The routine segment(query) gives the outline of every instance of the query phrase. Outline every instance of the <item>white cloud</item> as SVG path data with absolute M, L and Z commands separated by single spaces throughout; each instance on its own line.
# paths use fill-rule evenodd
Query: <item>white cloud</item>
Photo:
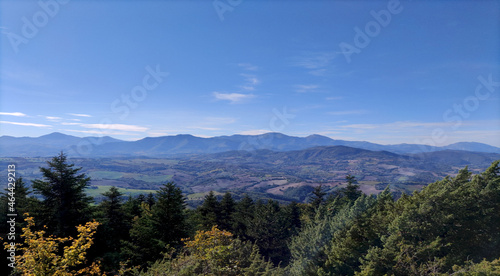
M 44 116 L 47 120 L 54 121 L 58 121 L 63 119 L 64 118 L 52 116 Z
M 260 129 L 256 129 L 254 130 L 249 130 L 238 132 L 238 134 L 245 135 L 258 135 L 272 132 L 270 130 Z
M 332 52 L 306 52 L 300 56 L 294 57 L 292 59 L 291 65 L 293 66 L 302 67 L 307 69 L 317 69 L 315 70 L 310 72 L 318 72 L 317 68 L 318 69 L 321 69 L 330 65 L 332 60 L 339 54 Z M 325 71 L 319 71 L 322 75 Z
M 246 82 L 250 85 L 256 85 L 260 83 L 260 81 L 255 75 L 245 74 L 239 74 L 244 77 L 245 77 Z
M 26 117 L 27 115 L 23 113 L 19 112 L 11 112 L 13 113 L 5 112 L 0 112 L 0 115 L 11 116 L 22 117 Z
M 92 117 L 91 115 L 85 114 L 70 113 L 66 113 L 69 115 L 81 117 Z
M 238 66 L 241 67 L 246 70 L 253 71 L 257 71 L 258 69 L 258 67 L 249 63 L 239 63 Z
M 312 92 L 319 88 L 319 85 L 311 84 L 309 85 L 295 85 L 296 91 L 297 92 L 301 93 Z
M 245 84 L 238 86 L 242 89 L 248 91 L 252 91 L 256 88 L 254 87 L 260 83 L 260 80 L 256 77 L 258 76 L 247 74 L 239 74 L 245 78 Z
M 65 129 L 65 131 L 82 133 L 93 134 L 98 134 L 99 136 L 106 135 L 140 135 L 135 133 L 121 132 L 111 131 L 93 130 L 77 130 Z
M 187 127 L 190 129 L 199 129 L 203 130 L 214 131 L 221 130 L 221 128 L 209 127 L 195 126 L 191 126 L 193 127 Z
M 49 125 L 42 124 L 30 123 L 15 122 L 5 121 L 0 121 L 0 123 L 7 124 L 17 125 L 24 126 L 41 127 L 46 127 L 50 128 L 53 126 Z
M 213 92 L 214 97 L 218 100 L 227 100 L 231 102 L 232 103 L 236 103 L 241 102 L 245 100 L 253 98 L 254 96 L 253 94 L 249 94 L 231 93 L 225 93 Z
M 346 110 L 344 111 L 337 111 L 327 112 L 328 115 L 338 116 L 349 115 L 360 115 L 368 113 L 366 110 Z
M 117 124 L 81 124 L 82 127 L 89 128 L 99 129 L 110 130 L 118 130 L 136 132 L 143 132 L 148 130 L 148 128 L 140 126 L 133 125 Z
M 340 96 L 334 97 L 336 96 L 334 96 L 330 97 L 328 97 L 325 99 L 329 101 L 336 100 L 340 100 L 344 98 Z

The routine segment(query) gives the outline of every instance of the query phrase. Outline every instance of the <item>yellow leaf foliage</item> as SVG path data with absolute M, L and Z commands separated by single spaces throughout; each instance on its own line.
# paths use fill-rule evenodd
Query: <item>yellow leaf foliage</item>
M 88 222 L 83 226 L 77 226 L 78 235 L 77 238 L 69 237 L 62 237 L 46 236 L 45 230 L 37 231 L 31 230 L 35 224 L 34 218 L 25 213 L 27 226 L 22 229 L 24 241 L 17 250 L 23 254 L 16 258 L 16 271 L 23 275 L 46 276 L 44 275 L 63 276 L 86 275 L 102 275 L 100 268 L 98 263 L 93 263 L 86 267 L 78 269 L 86 262 L 86 252 L 93 243 L 92 238 L 99 224 L 97 221 Z M 69 242 L 71 243 L 63 247 L 62 256 L 58 254 L 62 245 Z M 4 248 L 8 248 L 7 243 Z

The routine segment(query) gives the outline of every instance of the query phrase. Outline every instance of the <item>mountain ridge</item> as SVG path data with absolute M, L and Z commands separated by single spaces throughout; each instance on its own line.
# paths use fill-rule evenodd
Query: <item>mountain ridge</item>
M 108 136 L 100 137 L 91 136 L 87 137 L 78 137 L 57 132 L 37 137 L 24 137 L 0 136 L 0 156 L 5 157 L 22 156 L 53 156 L 62 150 L 66 152 L 71 156 L 92 157 L 115 156 L 139 156 L 160 157 L 191 154 L 216 153 L 221 152 L 239 150 L 251 151 L 265 149 L 276 151 L 286 151 L 301 150 L 321 146 L 344 146 L 374 151 L 386 151 L 399 154 L 415 154 L 448 150 L 457 150 L 475 152 L 500 153 L 500 148 L 483 143 L 471 142 L 460 142 L 441 147 L 406 143 L 389 145 L 383 145 L 365 141 L 354 141 L 338 140 L 317 134 L 313 134 L 305 137 L 299 137 L 273 132 L 257 135 L 248 135 L 236 134 L 227 136 L 199 137 L 188 134 L 154 137 L 146 137 L 136 141 L 126 141 L 113 138 Z

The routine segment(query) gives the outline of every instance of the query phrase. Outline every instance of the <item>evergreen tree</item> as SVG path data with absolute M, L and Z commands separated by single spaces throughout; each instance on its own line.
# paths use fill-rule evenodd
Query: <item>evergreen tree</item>
M 203 204 L 198 208 L 200 214 L 201 224 L 201 229 L 207 231 L 220 222 L 220 204 L 212 190 L 205 197 Z
M 151 209 L 152 212 L 153 226 L 158 235 L 157 239 L 161 242 L 162 247 L 169 245 L 175 248 L 181 246 L 181 238 L 186 238 L 188 233 L 185 209 L 186 205 L 184 196 L 181 189 L 176 186 L 173 182 L 169 182 L 162 187 L 160 189 L 156 194 L 157 201 L 156 202 Z
M 231 232 L 233 232 L 233 226 L 234 222 L 233 217 L 235 210 L 235 202 L 229 192 L 226 192 L 220 202 L 220 216 L 218 220 L 219 229 L 221 230 L 225 230 Z
M 41 224 L 47 226 L 50 232 L 58 236 L 68 236 L 76 234 L 75 226 L 82 224 L 89 220 L 91 198 L 85 194 L 85 189 L 89 186 L 90 178 L 83 174 L 77 174 L 83 168 L 74 168 L 74 164 L 68 164 L 66 155 L 62 152 L 48 162 L 48 168 L 39 168 L 45 180 L 33 180 L 33 190 L 42 196 L 43 200 L 42 208 L 39 220 L 41 219 Z
M 356 179 L 355 176 L 348 174 L 346 177 L 347 182 L 347 186 L 343 189 L 343 194 L 349 202 L 353 202 L 358 198 L 360 197 L 362 193 L 360 189 Z
M 130 230 L 130 239 L 122 241 L 122 253 L 126 260 L 128 260 L 132 266 L 142 266 L 143 268 L 155 260 L 160 258 L 162 250 L 166 248 L 161 243 L 158 238 L 159 235 L 154 226 L 154 222 L 151 210 L 148 204 L 142 201 L 141 206 L 141 215 L 134 217 L 132 227 Z
M 156 201 L 155 197 L 153 193 L 149 193 L 145 199 L 145 201 L 151 208 L 156 202 Z
M 290 252 L 287 245 L 291 234 L 289 230 L 290 222 L 289 218 L 276 201 L 272 200 L 269 200 L 265 203 L 258 201 L 255 207 L 254 217 L 249 226 L 248 233 L 251 240 L 255 242 L 258 246 L 262 255 L 270 259 L 275 264 L 280 264 L 285 265 L 289 262 Z
M 105 270 L 109 271 L 118 269 L 121 258 L 120 254 L 121 244 L 121 240 L 127 240 L 129 235 L 130 225 L 127 220 L 126 215 L 123 209 L 123 195 L 117 188 L 113 186 L 107 192 L 103 193 L 104 199 L 99 206 L 98 219 L 101 223 L 96 235 L 96 242 L 93 251 L 91 252 L 103 259 L 102 263 Z
M 310 203 L 312 207 L 312 208 L 317 209 L 323 203 L 324 199 L 324 197 L 326 194 L 323 190 L 322 184 L 318 186 L 314 187 L 314 189 L 312 192 L 313 195 L 311 199 L 310 198 Z
M 235 212 L 233 216 L 234 222 L 232 227 L 235 235 L 243 240 L 249 240 L 248 232 L 249 224 L 253 220 L 254 216 L 254 207 L 255 205 L 252 199 L 246 194 L 241 200 L 237 202 L 235 208 Z

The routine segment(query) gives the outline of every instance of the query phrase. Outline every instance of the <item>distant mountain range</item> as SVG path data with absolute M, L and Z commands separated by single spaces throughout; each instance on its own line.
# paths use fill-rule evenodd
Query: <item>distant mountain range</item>
M 136 156 L 159 157 L 199 154 L 218 153 L 232 151 L 242 151 L 269 150 L 281 152 L 301 150 L 321 146 L 344 146 L 374 151 L 385 151 L 400 154 L 415 154 L 448 150 L 453 150 L 492 153 L 500 153 L 500 148 L 481 143 L 471 142 L 464 142 L 452 144 L 444 147 L 437 147 L 425 145 L 410 144 L 383 145 L 361 141 L 353 141 L 337 140 L 319 135 L 312 135 L 305 137 L 298 137 L 290 136 L 279 133 L 268 133 L 260 135 L 238 135 L 203 138 L 185 134 L 181 135 L 157 137 L 149 137 L 136 141 L 126 141 L 115 139 L 111 137 L 86 137 L 82 138 L 55 132 L 50 134 L 38 137 L 22 137 L 0 136 L 0 157 L 47 157 L 54 156 L 62 150 L 72 157 L 132 157 Z

